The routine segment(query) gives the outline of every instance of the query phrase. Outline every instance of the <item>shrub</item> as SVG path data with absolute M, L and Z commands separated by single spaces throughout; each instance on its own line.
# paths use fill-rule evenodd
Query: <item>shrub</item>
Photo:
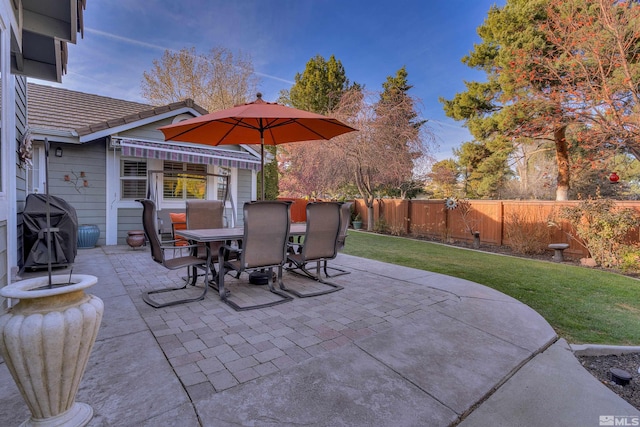
M 465 199 L 457 201 L 456 209 L 460 215 L 464 226 L 464 231 L 469 233 L 473 236 L 479 221 L 472 214 L 474 210 L 470 202 Z
M 622 271 L 626 273 L 631 272 L 636 272 L 640 271 L 640 246 L 636 245 L 627 245 L 622 248 L 620 252 L 620 261 L 619 266 Z
M 569 233 L 570 237 L 578 241 L 587 249 L 597 265 L 605 267 L 615 267 L 620 264 L 622 252 L 625 248 L 624 240 L 630 230 L 638 224 L 638 217 L 633 209 L 616 209 L 614 201 L 609 199 L 599 199 L 589 198 L 580 202 L 578 206 L 562 208 L 561 216 L 569 221 L 575 231 L 575 235 Z
M 392 235 L 397 236 L 402 236 L 406 235 L 406 231 L 405 231 L 404 227 L 397 225 L 391 225 L 387 227 L 387 232 Z
M 528 255 L 545 253 L 551 235 L 551 231 L 548 225 L 550 221 L 551 217 L 544 217 L 538 209 L 534 211 L 512 212 L 507 215 L 505 223 L 505 235 L 509 242 L 509 245 L 514 252 Z
M 433 234 L 427 224 L 411 224 L 410 229 L 410 233 L 414 236 L 418 238 L 425 238 L 431 234 Z
M 374 222 L 374 231 L 380 233 L 387 233 L 388 229 L 388 225 L 384 218 L 380 218 Z

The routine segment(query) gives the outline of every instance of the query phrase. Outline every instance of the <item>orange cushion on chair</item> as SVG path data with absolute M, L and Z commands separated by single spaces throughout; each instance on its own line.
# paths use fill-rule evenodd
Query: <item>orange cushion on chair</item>
M 176 240 L 175 245 L 178 246 L 183 246 L 188 245 L 188 241 L 180 236 L 175 236 L 175 231 L 179 230 L 183 230 L 187 228 L 186 225 L 186 213 L 169 213 L 170 218 L 172 223 L 172 229 L 174 232 L 173 238 Z

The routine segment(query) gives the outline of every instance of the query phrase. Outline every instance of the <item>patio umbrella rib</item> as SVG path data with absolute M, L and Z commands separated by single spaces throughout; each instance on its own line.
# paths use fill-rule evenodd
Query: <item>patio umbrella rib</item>
M 199 124 L 189 128 L 187 128 L 173 135 L 166 135 L 165 133 L 165 141 L 170 140 L 175 140 L 183 135 L 191 132 L 204 126 L 208 124 L 207 122 Z
M 236 127 L 237 126 L 242 126 L 242 122 L 236 119 L 231 119 L 234 120 L 232 123 L 227 122 L 223 120 L 222 122 L 225 123 L 232 125 L 229 129 L 214 145 L 220 145 L 233 131 Z M 211 124 L 211 122 L 208 123 Z

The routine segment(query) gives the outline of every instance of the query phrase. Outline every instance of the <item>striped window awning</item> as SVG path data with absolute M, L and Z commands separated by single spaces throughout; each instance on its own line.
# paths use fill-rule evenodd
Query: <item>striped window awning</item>
M 261 167 L 260 159 L 250 153 L 241 151 L 227 150 L 211 147 L 199 147 L 185 146 L 162 142 L 154 142 L 126 139 L 120 139 L 118 144 L 122 149 L 122 155 L 125 156 L 165 160 L 188 163 L 214 165 L 224 167 L 246 169 L 259 171 Z

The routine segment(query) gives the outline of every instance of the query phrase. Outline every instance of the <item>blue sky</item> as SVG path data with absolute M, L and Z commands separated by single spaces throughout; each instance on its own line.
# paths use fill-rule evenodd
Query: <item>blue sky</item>
M 484 74 L 468 68 L 460 61 L 480 40 L 476 30 L 493 4 L 503 5 L 505 0 L 399 0 L 394 2 L 377 0 L 158 0 L 124 1 L 118 0 L 89 0 L 85 12 L 85 35 L 76 45 L 70 45 L 68 71 L 60 87 L 133 101 L 145 102 L 140 93 L 142 73 L 151 69 L 153 60 L 160 58 L 165 49 L 177 50 L 191 46 L 204 53 L 216 45 L 250 55 L 260 80 L 259 89 L 266 101 L 275 101 L 281 89 L 290 89 L 296 72 L 303 72 L 308 60 L 317 55 L 329 58 L 332 54 L 341 61 L 350 80 L 363 84 L 370 90 L 380 90 L 387 76 L 394 75 L 399 68 L 406 66 L 412 94 L 422 101 L 421 112 L 435 133 L 438 146 L 431 151 L 439 159 L 452 157 L 452 149 L 472 138 L 461 124 L 445 117 L 439 97 L 450 98 L 464 89 L 464 80 L 484 80 Z

